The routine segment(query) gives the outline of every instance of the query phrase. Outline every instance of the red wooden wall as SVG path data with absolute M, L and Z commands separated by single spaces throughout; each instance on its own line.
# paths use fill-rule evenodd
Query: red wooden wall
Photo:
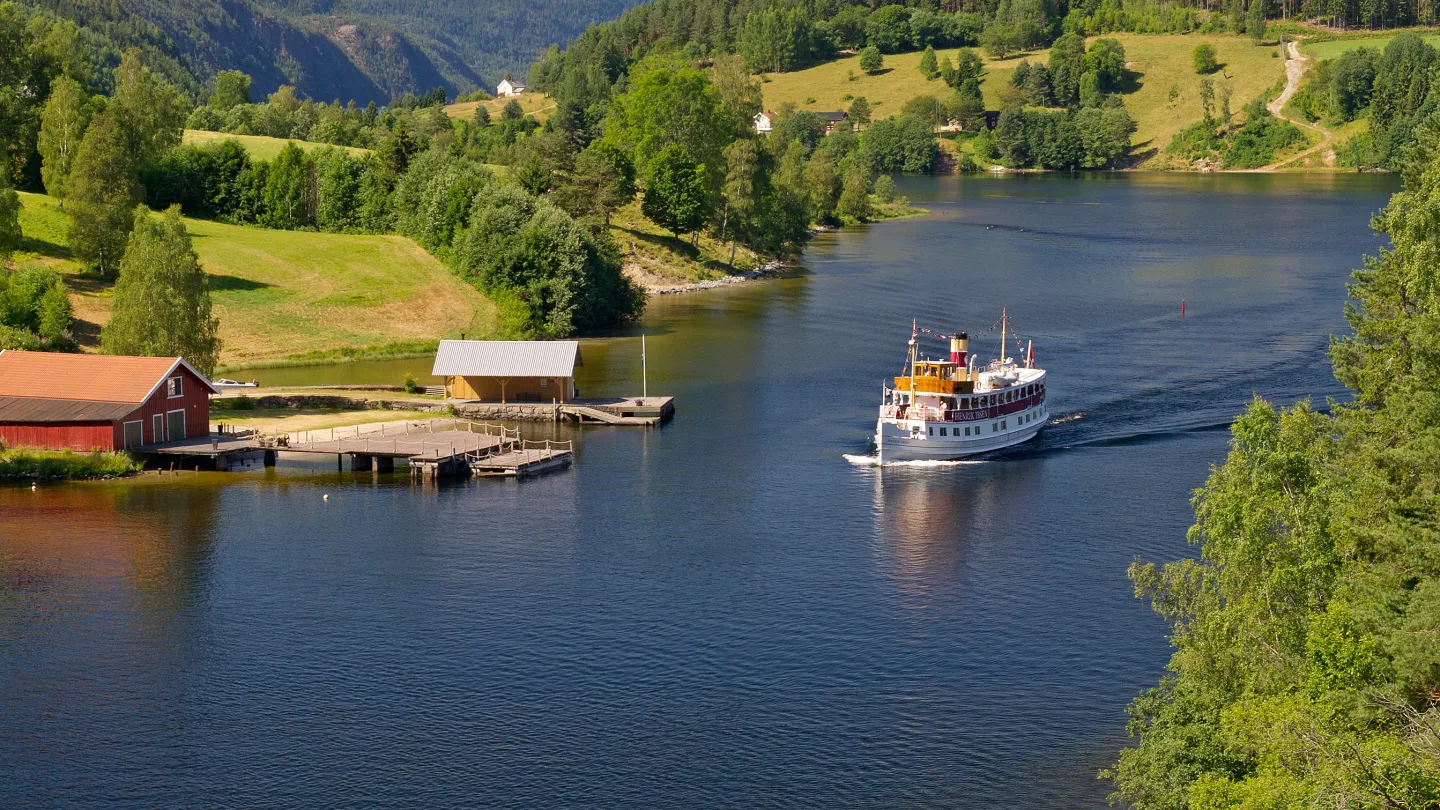
M 6 423 L 0 424 L 0 437 L 7 445 L 39 447 L 51 449 L 69 449 L 88 452 L 93 449 L 110 450 L 120 447 L 115 441 L 113 426 L 108 422 L 93 423 L 42 423 L 24 424 Z
M 143 420 L 143 440 L 145 444 L 151 444 L 207 435 L 209 431 L 209 392 L 197 377 L 181 366 L 171 376 L 180 376 L 184 378 L 182 385 L 183 395 L 177 398 L 168 398 L 167 387 L 164 383 L 135 411 L 114 423 L 113 440 L 115 448 L 123 447 L 124 438 L 123 425 L 125 421 Z M 153 416 L 159 413 L 164 421 L 168 410 L 185 409 L 186 421 L 186 436 L 169 436 L 157 437 L 153 435 Z
M 209 391 L 197 376 L 180 366 L 171 376 L 183 376 L 182 395 L 174 398 L 168 396 L 168 387 L 163 382 L 153 394 L 133 412 L 113 422 L 65 423 L 0 423 L 0 437 L 7 445 L 88 451 L 93 449 L 116 450 L 124 448 L 124 422 L 142 420 L 143 444 L 149 444 L 207 435 L 209 431 Z M 164 424 L 168 425 L 167 411 L 185 410 L 186 436 L 154 436 L 153 415 L 160 415 Z

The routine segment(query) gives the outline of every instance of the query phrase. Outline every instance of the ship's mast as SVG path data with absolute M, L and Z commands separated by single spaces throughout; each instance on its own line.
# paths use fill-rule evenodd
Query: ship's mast
M 912 320 L 912 336 L 909 343 L 909 355 L 910 364 L 909 373 L 911 398 L 909 404 L 913 408 L 916 400 L 915 369 L 918 333 L 918 320 Z
M 1007 359 L 1005 353 L 1006 347 L 1007 309 L 1002 308 L 1002 326 L 999 359 L 1002 367 Z

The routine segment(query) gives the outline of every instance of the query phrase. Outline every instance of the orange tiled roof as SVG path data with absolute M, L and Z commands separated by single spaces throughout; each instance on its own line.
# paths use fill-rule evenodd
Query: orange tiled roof
M 0 353 L 0 397 L 30 397 L 97 402 L 115 402 L 142 403 L 180 359 L 175 357 L 143 357 L 56 353 L 7 350 Z

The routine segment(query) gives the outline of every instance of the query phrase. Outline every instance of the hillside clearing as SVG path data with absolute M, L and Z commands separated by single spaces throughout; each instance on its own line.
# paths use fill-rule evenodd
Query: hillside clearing
M 1383 50 L 1393 38 L 1404 31 L 1389 31 L 1382 34 L 1374 35 L 1360 34 L 1315 42 L 1303 42 L 1300 49 L 1307 55 L 1319 61 L 1337 57 L 1348 51 L 1362 47 Z M 1440 46 L 1440 33 L 1433 33 L 1434 29 L 1420 29 L 1416 33 L 1422 33 L 1425 41 L 1433 46 Z
M 469 121 L 473 120 L 475 108 L 482 105 L 489 110 L 492 120 L 499 120 L 504 107 L 511 99 L 507 97 L 482 101 L 463 102 L 447 105 L 444 109 L 451 118 Z M 541 93 L 523 93 L 513 98 L 519 102 L 522 110 L 525 114 L 534 116 L 538 120 L 543 123 L 556 106 L 554 100 Z
M 415 243 L 403 237 L 265 230 L 186 218 L 186 225 L 210 282 L 223 345 L 221 364 L 226 367 L 285 360 L 426 351 L 435 340 L 464 331 L 479 337 L 494 330 L 496 320 L 493 304 Z M 99 328 L 108 321 L 112 283 L 83 275 L 69 255 L 66 217 L 52 197 L 23 193 L 21 224 L 27 238 L 14 262 L 35 262 L 56 268 L 71 286 L 77 338 L 88 351 L 97 350 Z
M 676 282 L 687 283 L 720 279 L 731 274 L 727 263 L 730 255 L 730 245 L 702 232 L 698 240 L 698 247 L 692 247 L 689 234 L 683 240 L 643 217 L 638 200 L 612 213 L 609 230 L 620 252 L 626 276 L 642 286 L 649 288 L 673 286 Z M 738 273 L 755 269 L 763 262 L 754 252 L 740 245 L 736 250 L 734 271 Z
M 241 135 L 219 132 L 186 129 L 183 136 L 183 144 L 201 145 L 233 139 L 246 149 L 253 160 L 269 160 L 277 156 L 287 143 L 293 143 L 308 152 L 331 145 L 322 143 L 251 135 Z M 368 154 L 371 150 L 355 147 L 334 147 L 343 149 L 356 156 Z
M 1133 87 L 1122 96 L 1138 127 L 1132 141 L 1140 167 L 1163 168 L 1167 162 L 1162 152 L 1177 131 L 1201 119 L 1200 78 L 1192 70 L 1192 50 L 1203 41 L 1212 45 L 1223 68 L 1212 77 L 1217 89 L 1227 85 L 1232 92 L 1231 109 L 1238 113 L 1248 101 L 1265 94 L 1285 78 L 1277 44 L 1254 45 L 1248 38 L 1230 35 L 1159 35 L 1112 34 L 1124 47 Z M 940 79 L 926 81 L 918 72 L 920 52 L 884 56 L 885 72 L 867 77 L 858 67 L 858 56 L 852 55 L 794 73 L 767 74 L 763 87 L 765 108 L 774 110 L 787 101 L 813 111 L 845 110 L 851 102 L 845 96 L 866 96 L 877 118 L 897 114 L 905 101 L 917 95 L 949 92 Z M 1033 63 L 1048 62 L 1048 50 L 997 60 L 985 59 L 986 71 L 981 87 L 988 109 L 1000 107 L 1000 92 L 1023 57 Z M 957 48 L 937 52 L 937 56 L 954 58 Z

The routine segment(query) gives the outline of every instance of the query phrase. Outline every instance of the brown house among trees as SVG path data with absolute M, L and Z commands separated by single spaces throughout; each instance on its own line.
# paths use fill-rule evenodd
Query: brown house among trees
M 0 350 L 0 439 L 10 445 L 58 449 L 112 451 L 207 435 L 209 431 L 209 397 L 220 392 L 182 357 L 165 358 L 73 354 Z

